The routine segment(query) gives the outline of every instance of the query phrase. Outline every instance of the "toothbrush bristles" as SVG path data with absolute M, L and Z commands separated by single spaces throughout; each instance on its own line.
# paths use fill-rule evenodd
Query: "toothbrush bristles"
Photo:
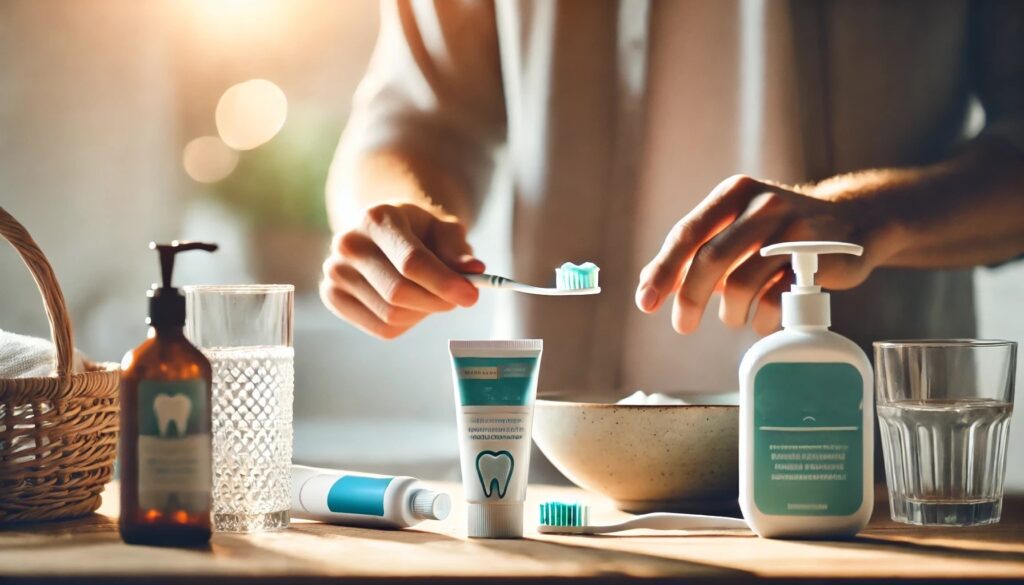
M 570 262 L 566 262 L 560 267 L 556 269 L 556 287 L 560 290 L 578 290 L 598 287 L 598 276 L 599 268 L 591 262 L 587 262 L 578 266 Z
M 540 505 L 540 519 L 539 524 L 543 526 L 559 526 L 563 527 L 580 526 L 586 526 L 589 522 L 589 505 L 578 503 L 547 502 Z

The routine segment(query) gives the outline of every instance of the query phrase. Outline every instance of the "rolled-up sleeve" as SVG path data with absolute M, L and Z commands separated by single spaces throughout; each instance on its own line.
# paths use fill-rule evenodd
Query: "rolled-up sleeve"
M 971 69 L 975 91 L 985 111 L 985 125 L 981 137 L 999 137 L 1012 144 L 1024 155 L 1024 2 L 1016 0 L 983 0 L 972 3 L 972 44 Z
M 492 179 L 497 149 L 505 140 L 506 120 L 494 7 L 491 1 L 455 0 L 418 1 L 412 0 L 384 0 L 381 4 L 381 21 L 378 39 L 368 69 L 355 94 L 352 112 L 331 168 L 328 190 L 346 196 L 345 190 L 353 188 L 359 159 L 375 152 L 396 151 L 429 165 L 463 187 L 469 208 L 475 212 Z

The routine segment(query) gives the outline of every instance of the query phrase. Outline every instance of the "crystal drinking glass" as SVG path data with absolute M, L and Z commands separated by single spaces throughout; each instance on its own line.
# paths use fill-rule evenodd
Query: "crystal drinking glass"
M 909 524 L 966 526 L 997 523 L 1001 514 L 1010 420 L 1013 406 L 1016 343 L 1006 341 L 961 340 L 925 340 L 921 341 L 887 341 L 874 343 L 878 416 L 893 520 Z
M 185 286 L 187 309 L 186 335 L 210 360 L 213 373 L 213 520 L 215 529 L 224 532 L 249 532 L 286 528 L 289 523 L 293 427 L 292 422 L 294 376 L 293 321 L 294 287 L 290 285 L 252 285 L 218 286 Z

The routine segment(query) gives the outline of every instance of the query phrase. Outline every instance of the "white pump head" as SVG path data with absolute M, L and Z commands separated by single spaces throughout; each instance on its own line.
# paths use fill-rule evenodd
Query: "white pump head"
M 841 242 L 818 241 L 780 243 L 764 247 L 760 250 L 761 256 L 770 256 L 786 254 L 792 254 L 792 268 L 797 278 L 789 293 L 782 294 L 782 323 L 784 327 L 799 326 L 822 326 L 827 327 L 831 324 L 830 319 L 829 297 L 814 281 L 814 276 L 818 269 L 818 254 L 842 253 L 860 256 L 863 252 L 862 246 Z

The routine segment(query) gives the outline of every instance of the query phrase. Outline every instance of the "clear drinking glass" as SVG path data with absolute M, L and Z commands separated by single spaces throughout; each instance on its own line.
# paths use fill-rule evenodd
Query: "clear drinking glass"
M 1012 414 L 1017 343 L 1005 341 L 962 340 L 919 340 L 874 342 L 878 416 L 893 520 L 909 524 L 966 526 L 996 523 L 1000 520 L 1010 420 Z
M 227 532 L 250 532 L 283 528 L 289 525 L 293 428 L 294 351 L 292 346 L 294 290 L 293 285 L 239 285 L 235 286 L 189 286 L 184 288 L 187 305 L 186 335 L 210 360 L 213 372 L 213 521 L 216 530 Z

